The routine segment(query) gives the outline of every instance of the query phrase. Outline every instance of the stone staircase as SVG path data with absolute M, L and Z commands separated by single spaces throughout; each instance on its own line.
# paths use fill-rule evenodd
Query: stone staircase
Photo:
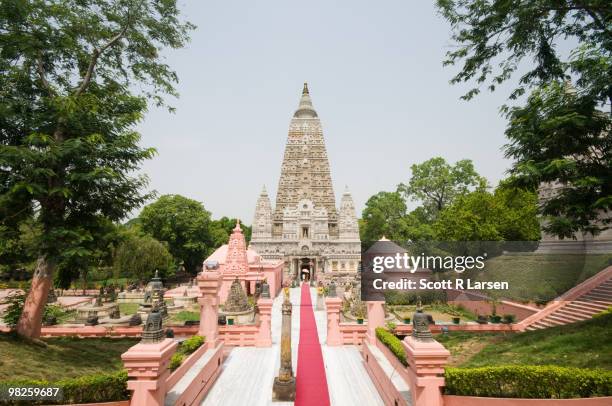
M 583 293 L 579 293 L 576 297 L 566 297 L 562 300 L 556 301 L 551 305 L 552 309 L 543 308 L 542 312 L 546 312 L 544 316 L 537 318 L 527 325 L 525 330 L 535 330 L 562 325 L 568 324 L 588 319 L 600 312 L 605 310 L 612 305 L 612 276 L 611 267 L 602 272 L 595 284 Z

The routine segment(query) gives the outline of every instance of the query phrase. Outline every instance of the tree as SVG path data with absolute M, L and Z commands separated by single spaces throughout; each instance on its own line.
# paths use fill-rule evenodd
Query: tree
M 216 248 L 224 244 L 228 243 L 229 237 L 236 225 L 238 219 L 234 218 L 229 218 L 224 216 L 217 220 L 213 220 L 210 227 L 211 237 L 215 248 Z M 250 226 L 246 226 L 241 220 L 240 225 L 241 229 L 245 237 L 246 242 L 248 244 L 251 238 L 251 233 L 252 229 Z
M 537 214 L 537 197 L 535 192 L 514 188 L 503 184 L 492 193 L 485 190 L 478 190 L 458 197 L 454 203 L 441 211 L 438 219 L 433 226 L 436 234 L 436 239 L 440 241 L 531 241 L 538 240 L 540 235 Z
M 165 245 L 148 235 L 140 235 L 136 232 L 130 231 L 126 233 L 124 241 L 117 247 L 114 258 L 114 266 L 117 273 L 120 277 L 125 277 L 143 282 L 150 280 L 157 269 L 162 277 L 166 277 L 173 267 L 173 259 Z
M 512 100 L 533 89 L 525 107 L 503 107 L 509 121 L 506 133 L 511 142 L 506 148 L 506 156 L 517 159 L 512 169 L 516 186 L 538 187 L 541 182 L 558 187 L 559 194 L 543 202 L 540 213 L 545 217 L 545 231 L 563 238 L 573 238 L 576 232 L 598 233 L 609 227 L 612 198 L 610 191 L 610 117 L 612 113 L 612 33 L 611 25 L 612 3 L 604 0 L 575 1 L 571 0 L 498 0 L 483 2 L 464 0 L 437 0 L 438 7 L 443 16 L 451 22 L 458 47 L 447 53 L 445 64 L 453 65 L 463 60 L 463 67 L 450 82 L 457 83 L 475 80 L 479 85 L 488 81 L 490 90 L 512 77 L 516 70 L 526 65 L 521 63 L 527 57 L 535 64 L 520 77 L 518 86 L 510 96 Z M 560 42 L 576 46 L 565 56 L 557 50 Z M 480 92 L 476 86 L 463 97 L 468 100 Z
M 611 116 L 597 110 L 597 101 L 587 94 L 581 94 L 563 82 L 554 82 L 537 90 L 529 97 L 525 106 L 510 109 L 508 115 L 509 123 L 505 133 L 510 141 L 505 147 L 506 156 L 515 160 L 511 173 L 513 184 L 524 187 L 536 188 L 544 182 L 556 187 L 554 194 L 545 198 L 541 204 L 541 214 L 545 216 L 545 230 L 562 238 L 572 238 L 575 233 L 582 231 L 596 234 L 610 226 L 612 217 L 604 215 L 612 209 L 612 138 L 609 134 L 612 124 Z
M 403 220 L 407 213 L 407 206 L 398 192 L 386 192 L 382 191 L 369 198 L 362 213 L 362 217 L 360 221 L 360 237 L 362 241 L 374 241 L 379 240 L 383 236 L 392 240 L 400 240 L 403 226 Z
M 420 164 L 411 165 L 412 176 L 408 184 L 400 184 L 397 189 L 408 199 L 420 201 L 430 218 L 435 219 L 438 213 L 454 200 L 458 196 L 467 192 L 473 187 L 486 185 L 486 180 L 478 175 L 474 168 L 471 160 L 464 159 L 459 161 L 454 165 L 449 165 L 442 157 L 434 157 Z
M 155 202 L 144 207 L 139 217 L 143 231 L 158 240 L 166 243 L 170 252 L 177 262 L 183 261 L 187 271 L 195 273 L 206 257 L 211 253 L 214 246 L 210 233 L 211 221 L 211 215 L 200 202 L 178 195 L 163 195 Z
M 535 191 L 522 188 L 517 188 L 507 181 L 502 181 L 499 186 L 495 189 L 494 194 L 495 199 L 503 210 L 498 219 L 498 229 L 502 237 L 506 241 L 537 241 L 541 239 L 540 227 L 540 223 L 538 219 L 538 196 Z
M 513 99 L 525 93 L 527 88 L 566 78 L 572 73 L 581 88 L 586 89 L 594 99 L 610 104 L 612 100 L 612 71 L 609 67 L 612 48 L 610 21 L 612 13 L 612 3 L 606 0 L 502 0 L 482 1 L 460 0 L 437 0 L 437 6 L 442 16 L 451 23 L 453 31 L 452 38 L 458 45 L 447 53 L 446 65 L 464 64 L 450 83 L 475 81 L 479 85 L 488 81 L 488 88 L 492 91 L 500 84 L 511 78 L 514 72 L 524 67 L 523 60 L 527 57 L 532 67 L 521 76 L 518 87 L 510 94 Z M 557 49 L 561 42 L 578 44 L 566 59 Z M 478 86 L 468 91 L 464 98 L 470 99 L 481 91 Z
M 131 176 L 143 160 L 152 158 L 154 151 L 139 146 L 139 136 L 132 128 L 142 117 L 149 99 L 163 105 L 163 94 L 175 94 L 173 86 L 178 77 L 160 57 L 162 48 L 181 48 L 188 39 L 189 23 L 181 23 L 175 1 L 139 0 L 85 0 L 29 1 L 6 0 L 0 8 L 0 90 L 0 179 L 3 215 L 10 217 L 18 214 L 5 212 L 12 207 L 32 208 L 41 227 L 36 268 L 22 314 L 16 328 L 20 335 L 32 338 L 39 336 L 45 302 L 57 265 L 68 256 L 78 257 L 89 254 L 85 243 L 96 239 L 97 225 L 105 219 L 117 221 L 149 197 L 141 192 L 147 183 L 144 177 Z

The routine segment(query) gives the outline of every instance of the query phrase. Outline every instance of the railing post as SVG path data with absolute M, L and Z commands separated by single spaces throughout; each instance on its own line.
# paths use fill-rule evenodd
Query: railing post
M 325 301 L 326 306 L 327 320 L 327 345 L 331 346 L 335 346 L 342 345 L 342 338 L 340 330 L 340 311 L 342 304 L 342 299 L 335 297 L 327 297 Z
M 271 316 L 273 301 L 273 299 L 267 298 L 261 298 L 257 301 L 257 305 L 259 310 L 260 323 L 259 328 L 256 339 L 255 345 L 258 347 L 268 347 L 272 345 L 271 332 Z
M 376 345 L 376 334 L 375 330 L 379 327 L 383 327 L 385 323 L 384 301 L 366 301 L 367 311 L 367 327 L 366 340 L 372 345 Z
M 136 379 L 128 380 L 127 387 L 133 392 L 129 406 L 163 406 L 167 389 L 166 386 L 166 380 L 169 374 L 168 364 L 172 354 L 176 351 L 177 343 L 172 339 L 166 339 L 157 343 L 140 343 L 135 345 L 121 355 L 124 365 L 128 372 L 128 376 Z
M 433 339 L 426 341 L 419 340 L 412 336 L 407 336 L 402 343 L 405 348 L 409 371 L 414 378 L 414 406 L 442 406 L 443 404 L 441 389 L 444 385 L 444 367 L 447 363 L 450 353 L 443 345 Z
M 219 338 L 218 318 L 219 302 L 219 292 L 221 283 L 220 274 L 215 271 L 203 271 L 197 277 L 197 281 L 201 294 L 198 300 L 200 307 L 200 321 L 198 334 L 206 338 L 206 342 L 209 348 L 216 348 Z

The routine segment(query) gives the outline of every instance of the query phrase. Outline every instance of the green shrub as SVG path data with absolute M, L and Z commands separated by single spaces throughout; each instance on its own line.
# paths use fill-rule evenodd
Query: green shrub
M 203 336 L 198 335 L 194 335 L 188 339 L 184 340 L 181 344 L 179 351 L 185 354 L 190 354 L 196 351 L 200 346 L 204 344 L 205 340 Z
M 187 356 L 180 352 L 176 352 L 171 358 L 169 365 L 169 369 L 172 371 L 176 370 L 182 363 L 186 357 Z
M 170 361 L 169 368 L 172 371 L 176 370 L 188 356 L 194 352 L 205 343 L 205 337 L 197 335 L 195 335 L 181 342 L 179 347 L 175 354 L 172 357 Z
M 533 366 L 509 365 L 507 366 L 472 368 L 446 368 L 445 375 L 445 392 L 452 395 L 492 397 L 552 399 L 581 398 L 612 395 L 612 371 L 551 366 Z
M 517 317 L 513 314 L 504 314 L 503 317 L 503 323 L 507 324 L 511 324 L 515 322 L 516 318 Z
M 387 346 L 390 350 L 398 359 L 406 367 L 407 363 L 405 351 L 400 339 L 385 329 L 381 327 L 375 329 L 377 338 L 386 346 Z
M 14 293 L 5 298 L 4 303 L 8 305 L 2 317 L 5 324 L 11 328 L 15 327 L 19 319 L 23 309 L 25 301 L 25 293 Z
M 593 318 L 597 318 L 604 317 L 610 315 L 612 315 L 612 306 L 609 306 L 607 309 L 600 312 L 592 316 Z
M 117 401 L 129 399 L 129 393 L 127 389 L 127 371 L 123 370 L 118 372 L 110 374 L 100 374 L 60 380 L 53 382 L 34 380 L 22 380 L 6 381 L 0 382 L 0 388 L 13 387 L 33 386 L 44 387 L 59 387 L 63 393 L 63 398 L 56 403 L 61 404 L 66 404 L 87 403 Z M 49 400 L 39 401 L 27 401 L 27 404 L 54 404 Z

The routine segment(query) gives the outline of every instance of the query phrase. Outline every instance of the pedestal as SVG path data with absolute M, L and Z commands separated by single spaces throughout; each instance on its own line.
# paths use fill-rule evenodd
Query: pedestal
M 376 328 L 385 326 L 384 301 L 366 301 L 368 319 L 367 324 L 367 329 L 366 338 L 371 345 L 376 345 Z
M 265 298 L 261 298 L 257 301 L 257 305 L 259 309 L 260 324 L 258 333 L 255 344 L 258 347 L 268 347 L 272 345 L 271 332 L 271 315 L 273 300 Z
M 166 339 L 158 343 L 145 344 L 141 343 L 137 344 L 131 348 L 121 356 L 129 377 L 136 379 L 128 380 L 127 389 L 133 392 L 130 403 L 131 406 L 163 406 L 166 392 L 166 380 L 169 374 L 168 365 L 171 357 L 175 351 L 178 344 L 173 339 Z
M 280 377 L 275 377 L 273 385 L 273 401 L 294 401 L 295 399 L 296 386 L 295 377 L 291 377 L 288 381 L 283 381 L 278 378 Z
M 342 299 L 336 297 L 332 297 L 325 300 L 327 312 L 327 345 L 332 346 L 337 346 L 342 344 L 342 335 L 341 337 L 339 322 L 340 324 L 340 311 L 342 304 Z
M 414 406 L 442 406 L 443 404 L 441 389 L 444 385 L 444 367 L 447 363 L 451 353 L 441 344 L 434 340 L 428 341 L 420 341 L 411 336 L 407 336 L 402 342 L 406 352 L 406 358 L 408 362 L 408 367 L 414 379 L 415 388 L 414 389 Z
M 219 299 L 218 294 L 220 289 L 221 281 L 220 274 L 215 271 L 202 271 L 197 277 L 197 282 L 202 296 L 198 298 L 198 302 L 201 306 L 200 311 L 200 322 L 198 334 L 205 337 L 209 348 L 215 348 L 218 342 L 218 319 Z

